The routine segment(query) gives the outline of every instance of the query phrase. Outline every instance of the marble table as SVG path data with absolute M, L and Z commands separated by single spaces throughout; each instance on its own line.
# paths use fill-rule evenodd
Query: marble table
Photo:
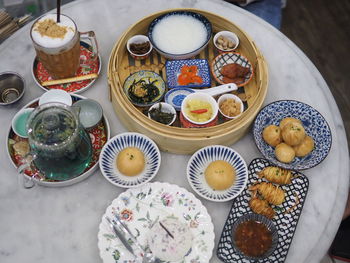
M 210 1 L 206 0 L 136 0 L 132 1 L 112 0 L 81 0 L 63 6 L 62 12 L 74 18 L 80 31 L 94 30 L 98 38 L 103 65 L 100 77 L 93 86 L 80 95 L 95 99 L 103 105 L 105 114 L 110 122 L 112 136 L 126 131 L 116 115 L 108 99 L 107 72 L 108 58 L 114 44 L 126 29 L 141 18 L 154 12 L 170 8 L 196 8 L 214 12 L 236 23 L 253 38 L 268 62 L 270 78 L 268 93 L 264 105 L 279 99 L 293 99 L 302 101 L 313 106 L 326 118 L 332 130 L 333 142 L 329 156 L 318 166 L 305 172 L 310 181 L 309 192 L 287 257 L 286 262 L 319 262 L 329 247 L 340 222 L 348 192 L 349 164 L 349 156 L 343 123 L 335 101 L 322 76 L 306 56 L 289 40 L 281 33 L 262 20 L 226 2 L 215 0 Z M 21 262 L 51 263 L 60 262 L 101 262 L 97 245 L 98 227 L 105 209 L 123 190 L 112 185 L 97 171 L 84 181 L 68 187 L 58 188 L 37 187 L 31 190 L 21 189 L 18 184 L 16 171 L 10 162 L 5 149 L 5 141 L 12 118 L 16 112 L 31 100 L 40 96 L 44 91 L 35 84 L 31 74 L 31 67 L 35 54 L 29 35 L 30 24 L 17 32 L 0 46 L 0 71 L 16 71 L 26 79 L 27 89 L 24 97 L 14 105 L 0 108 L 0 116 L 3 128 L 0 130 L 3 146 L 0 152 L 0 263 Z M 186 166 L 190 155 L 178 155 L 162 152 L 162 163 L 158 174 L 154 180 L 172 183 L 191 190 L 185 176 Z M 199 198 L 207 208 L 212 217 L 215 228 L 215 245 L 217 243 L 232 202 L 218 204 Z M 261 156 L 254 143 L 250 132 L 232 147 L 241 154 L 248 164 L 253 159 Z M 211 262 L 219 262 L 215 249 Z

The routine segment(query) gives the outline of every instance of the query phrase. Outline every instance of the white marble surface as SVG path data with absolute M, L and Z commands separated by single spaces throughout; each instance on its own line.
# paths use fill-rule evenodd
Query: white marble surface
M 136 0 L 132 1 L 114 0 L 81 0 L 62 7 L 64 13 L 74 18 L 80 31 L 94 30 L 98 38 L 103 65 L 101 75 L 92 87 L 80 95 L 98 100 L 103 106 L 105 114 L 110 119 L 112 136 L 125 131 L 108 100 L 107 75 L 107 65 L 110 52 L 123 31 L 141 18 L 154 12 L 170 8 L 191 7 L 207 10 L 223 16 L 237 24 L 251 36 L 261 50 L 269 64 L 270 84 L 265 104 L 281 99 L 293 99 L 302 101 L 311 105 L 323 114 L 331 127 L 333 138 L 333 144 L 329 156 L 318 166 L 305 172 L 310 181 L 309 191 L 286 262 L 319 262 L 327 250 L 338 228 L 348 192 L 349 164 L 349 156 L 343 123 L 336 104 L 323 78 L 314 66 L 298 48 L 282 34 L 260 19 L 230 4 L 217 0 Z M 29 35 L 29 24 L 17 32 L 0 46 L 0 72 L 10 70 L 18 72 L 27 80 L 27 90 L 21 101 L 14 105 L 0 108 L 0 114 L 3 127 L 0 131 L 3 145 L 0 155 L 1 168 L 0 187 L 0 263 L 21 262 L 51 263 L 60 262 L 101 262 L 97 245 L 98 226 L 105 209 L 122 190 L 107 182 L 98 170 L 84 181 L 72 186 L 61 188 L 38 187 L 29 191 L 21 189 L 17 183 L 17 175 L 5 151 L 5 141 L 12 118 L 19 109 L 31 100 L 41 95 L 44 91 L 36 86 L 31 75 L 31 64 L 34 58 L 34 52 Z M 154 180 L 175 183 L 191 191 L 185 176 L 186 165 L 190 155 L 176 155 L 162 152 L 162 164 L 158 174 Z M 231 206 L 230 202 L 217 204 L 209 201 L 201 200 L 208 209 L 214 222 L 217 245 L 225 219 Z M 250 134 L 231 146 L 240 153 L 247 163 L 261 155 L 254 144 L 252 135 Z M 210 262 L 219 262 L 214 251 L 214 255 Z

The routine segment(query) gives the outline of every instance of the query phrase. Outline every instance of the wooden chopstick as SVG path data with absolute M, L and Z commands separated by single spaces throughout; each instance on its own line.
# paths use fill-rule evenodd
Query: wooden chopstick
M 51 80 L 45 81 L 40 84 L 43 86 L 47 86 L 63 84 L 68 83 L 81 81 L 90 79 L 94 79 L 98 77 L 98 74 L 94 73 L 90 74 L 75 77 L 62 79 L 55 80 Z

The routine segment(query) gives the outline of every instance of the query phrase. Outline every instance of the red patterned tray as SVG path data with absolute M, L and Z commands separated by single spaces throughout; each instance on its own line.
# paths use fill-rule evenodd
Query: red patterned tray
M 29 177 L 35 175 L 36 180 L 38 184 L 48 186 L 64 186 L 73 184 L 81 181 L 86 178 L 93 173 L 96 169 L 98 165 L 99 156 L 102 149 L 110 137 L 110 130 L 108 121 L 105 116 L 104 116 L 100 123 L 96 126 L 91 129 L 87 130 L 90 136 L 93 148 L 93 156 L 91 161 L 89 165 L 84 172 L 80 175 L 76 177 L 69 180 L 63 181 L 59 181 L 45 180 L 37 169 L 27 170 L 26 173 Z M 13 132 L 12 128 L 10 128 L 8 136 L 7 145 L 7 151 L 10 159 L 12 163 L 16 168 L 23 163 L 23 159 L 26 151 L 25 149 L 29 146 L 28 139 L 22 138 L 18 136 Z M 37 107 L 39 98 L 25 105 L 24 108 L 31 107 Z M 71 95 L 72 97 L 73 103 L 78 100 L 85 99 L 84 97 L 76 95 Z M 17 147 L 13 146 L 17 145 Z
M 52 89 L 61 89 L 66 91 L 70 93 L 79 93 L 84 91 L 88 88 L 94 83 L 96 79 L 93 79 L 75 82 L 57 85 L 54 85 L 45 87 L 40 84 L 44 81 L 51 80 L 53 79 L 49 74 L 40 61 L 36 58 L 35 58 L 32 69 L 33 77 L 38 86 L 45 90 Z M 81 41 L 80 44 L 81 44 L 80 49 L 81 50 L 80 59 L 81 64 L 77 72 L 76 76 L 80 76 L 95 73 L 99 74 L 101 67 L 101 59 L 99 55 L 97 60 L 90 60 L 92 54 L 90 45 L 86 43 Z

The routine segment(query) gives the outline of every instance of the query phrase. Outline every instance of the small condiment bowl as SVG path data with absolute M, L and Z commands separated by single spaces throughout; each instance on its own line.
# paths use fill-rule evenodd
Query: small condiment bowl
M 216 48 L 220 53 L 227 52 L 235 50 L 238 46 L 239 44 L 239 40 L 238 36 L 234 33 L 229 31 L 221 31 L 217 33 L 216 33 L 213 39 L 214 46 L 216 47 Z M 225 48 L 224 47 L 222 44 L 218 43 L 218 41 L 221 36 L 229 41 L 232 41 L 234 45 L 230 49 L 229 47 Z
M 272 220 L 269 219 L 262 215 L 253 213 L 249 213 L 242 216 L 237 219 L 232 226 L 232 244 L 235 251 L 240 255 L 246 259 L 254 261 L 258 261 L 264 259 L 268 257 L 273 253 L 276 248 L 278 244 L 278 231 Z M 269 231 L 270 231 L 272 238 L 272 243 L 270 247 L 265 253 L 260 256 L 257 257 L 249 256 L 243 253 L 238 247 L 236 243 L 236 232 L 239 225 L 245 222 L 251 220 L 260 223 L 266 226 Z
M 80 108 L 79 115 L 79 119 L 84 128 L 87 129 L 93 128 L 95 126 L 100 122 L 103 116 L 103 111 L 102 107 L 97 101 L 90 99 L 83 99 L 78 101 L 73 104 L 73 107 L 78 107 Z
M 12 124 L 11 122 L 13 132 L 17 135 L 23 138 L 28 138 L 27 130 L 26 127 L 27 121 L 31 113 L 33 112 L 34 108 L 24 108 L 22 109 L 16 113 L 12 120 Z
M 201 92 L 197 92 L 187 95 L 183 100 L 181 106 L 181 112 L 185 119 L 190 122 L 197 125 L 204 125 L 210 123 L 216 119 L 218 112 L 218 105 L 216 101 L 213 97 L 208 94 Z M 202 122 L 198 122 L 191 119 L 186 113 L 186 106 L 189 101 L 195 99 L 207 102 L 211 105 L 212 109 L 212 116 L 207 120 Z
M 173 124 L 176 119 L 176 112 L 175 108 L 171 105 L 167 103 L 163 102 L 159 102 L 150 107 L 150 108 L 148 111 L 148 117 L 153 120 L 158 121 L 154 119 L 153 119 L 151 115 L 151 111 L 155 109 L 159 109 L 161 105 L 161 112 L 163 112 L 173 114 L 173 116 L 172 120 L 168 123 L 164 123 L 160 121 L 157 122 L 159 122 L 169 126 Z
M 46 103 L 57 102 L 65 104 L 69 106 L 73 105 L 72 104 L 72 99 L 71 95 L 67 92 L 63 90 L 57 89 L 52 89 L 50 90 L 49 90 L 42 95 L 39 100 L 39 106 L 40 106 Z
M 25 89 L 25 82 L 23 78 L 19 74 L 15 72 L 7 71 L 8 72 L 4 72 L 0 73 L 0 105 L 8 105 L 16 102 L 23 96 Z
M 147 36 L 143 35 L 136 35 L 132 37 L 127 41 L 127 49 L 130 54 L 134 59 L 139 60 L 146 59 L 150 54 L 153 48 L 153 47 Z M 144 42 L 148 42 L 150 46 L 149 50 L 146 52 L 142 54 L 137 54 L 131 51 L 131 50 L 130 46 L 133 44 L 137 44 L 146 43 Z
M 237 96 L 233 94 L 224 94 L 219 97 L 218 102 L 219 110 L 222 116 L 223 116 L 227 119 L 233 119 L 237 118 L 242 114 L 244 110 L 244 106 L 242 100 Z M 232 99 L 240 104 L 240 112 L 239 114 L 235 116 L 231 116 L 224 114 L 221 108 L 222 103 L 228 99 Z

